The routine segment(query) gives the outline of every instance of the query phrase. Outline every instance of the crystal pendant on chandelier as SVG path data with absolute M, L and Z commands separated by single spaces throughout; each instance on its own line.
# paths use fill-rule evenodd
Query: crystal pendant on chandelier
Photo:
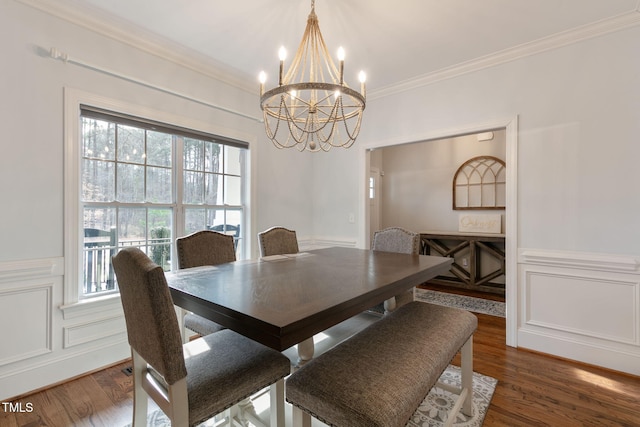
M 329 54 L 321 33 L 315 11 L 315 2 L 312 0 L 311 8 L 303 38 L 289 69 L 284 75 L 284 62 L 286 55 L 284 48 L 280 48 L 279 86 L 265 92 L 264 85 L 266 78 L 264 72 L 260 73 L 260 106 L 263 111 L 266 134 L 278 148 L 288 148 L 295 147 L 302 151 L 327 151 L 334 147 L 350 148 L 359 134 L 363 111 L 365 107 L 365 74 L 361 71 L 359 76 L 361 87 L 360 93 L 348 87 L 344 81 L 344 51 L 341 47 L 338 52 L 339 67 L 337 68 Z

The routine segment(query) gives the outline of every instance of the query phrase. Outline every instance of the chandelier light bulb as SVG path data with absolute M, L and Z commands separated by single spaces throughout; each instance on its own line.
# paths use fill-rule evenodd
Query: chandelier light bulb
M 344 64 L 345 52 L 342 46 L 338 48 L 339 69 L 339 83 L 340 85 L 344 84 Z
M 264 86 L 267 77 L 265 72 L 263 71 L 262 70 L 259 74 L 260 90 L 260 94 L 261 96 L 264 92 Z
M 283 45 L 279 50 L 279 57 L 280 61 L 279 70 L 279 85 L 282 86 L 283 84 L 284 61 L 286 58 L 286 54 L 287 54 L 286 50 Z
M 362 69 L 359 74 L 359 80 L 361 84 L 361 88 L 360 93 L 361 91 L 362 96 L 366 96 L 365 81 L 366 83 L 366 74 Z
M 286 59 L 287 53 L 287 52 L 284 46 L 281 46 L 278 52 L 278 54 L 280 61 L 284 61 Z

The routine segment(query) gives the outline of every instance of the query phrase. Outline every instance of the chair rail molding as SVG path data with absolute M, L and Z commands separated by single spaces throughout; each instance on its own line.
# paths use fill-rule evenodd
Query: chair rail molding
M 64 275 L 64 258 L 61 257 L 57 258 L 50 258 L 0 262 L 0 283 L 17 281 L 26 279 L 30 279 L 39 277 L 60 276 Z
M 615 272 L 626 273 L 640 272 L 640 258 L 626 255 L 616 255 L 595 253 L 575 252 L 553 250 L 527 249 L 521 248 L 519 251 L 519 263 L 551 266 L 569 268 L 574 268 Z

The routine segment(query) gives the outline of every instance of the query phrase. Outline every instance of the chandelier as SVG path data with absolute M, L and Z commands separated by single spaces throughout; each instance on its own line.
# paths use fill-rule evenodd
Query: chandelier
M 339 48 L 338 53 L 339 67 L 336 67 L 326 47 L 315 12 L 315 1 L 312 0 L 306 28 L 295 56 L 288 70 L 284 75 L 284 62 L 286 58 L 286 50 L 281 46 L 279 53 L 280 64 L 278 86 L 265 92 L 264 87 L 266 76 L 265 72 L 260 72 L 260 106 L 263 111 L 266 134 L 278 149 L 296 147 L 301 151 L 328 151 L 333 147 L 349 148 L 355 142 L 360 130 L 362 115 L 365 105 L 365 75 L 362 70 L 359 75 L 361 87 L 359 92 L 348 87 L 344 80 L 344 49 Z

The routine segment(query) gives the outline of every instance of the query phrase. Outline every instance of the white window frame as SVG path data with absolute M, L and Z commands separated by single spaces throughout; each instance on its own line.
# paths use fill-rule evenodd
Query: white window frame
M 83 219 L 81 197 L 81 125 L 80 106 L 84 104 L 133 116 L 152 118 L 157 121 L 234 139 L 246 141 L 250 144 L 255 141 L 255 136 L 240 132 L 217 128 L 215 126 L 185 117 L 121 101 L 73 88 L 65 87 L 64 92 L 64 120 L 63 124 L 64 152 L 64 268 L 64 287 L 62 311 L 65 319 L 74 318 L 88 314 L 97 314 L 103 312 L 121 312 L 120 293 L 115 293 L 88 298 L 82 298 L 79 285 L 83 275 L 80 258 L 82 251 L 84 236 L 80 235 L 80 224 Z M 245 192 L 243 222 L 245 229 L 245 236 L 251 236 L 254 221 L 250 212 L 250 206 L 253 199 L 251 171 L 253 167 L 249 150 L 247 150 L 246 166 L 247 174 L 244 178 Z M 247 257 L 252 251 L 251 239 L 246 237 L 243 256 Z M 181 225 L 176 227 L 179 234 L 182 229 Z

